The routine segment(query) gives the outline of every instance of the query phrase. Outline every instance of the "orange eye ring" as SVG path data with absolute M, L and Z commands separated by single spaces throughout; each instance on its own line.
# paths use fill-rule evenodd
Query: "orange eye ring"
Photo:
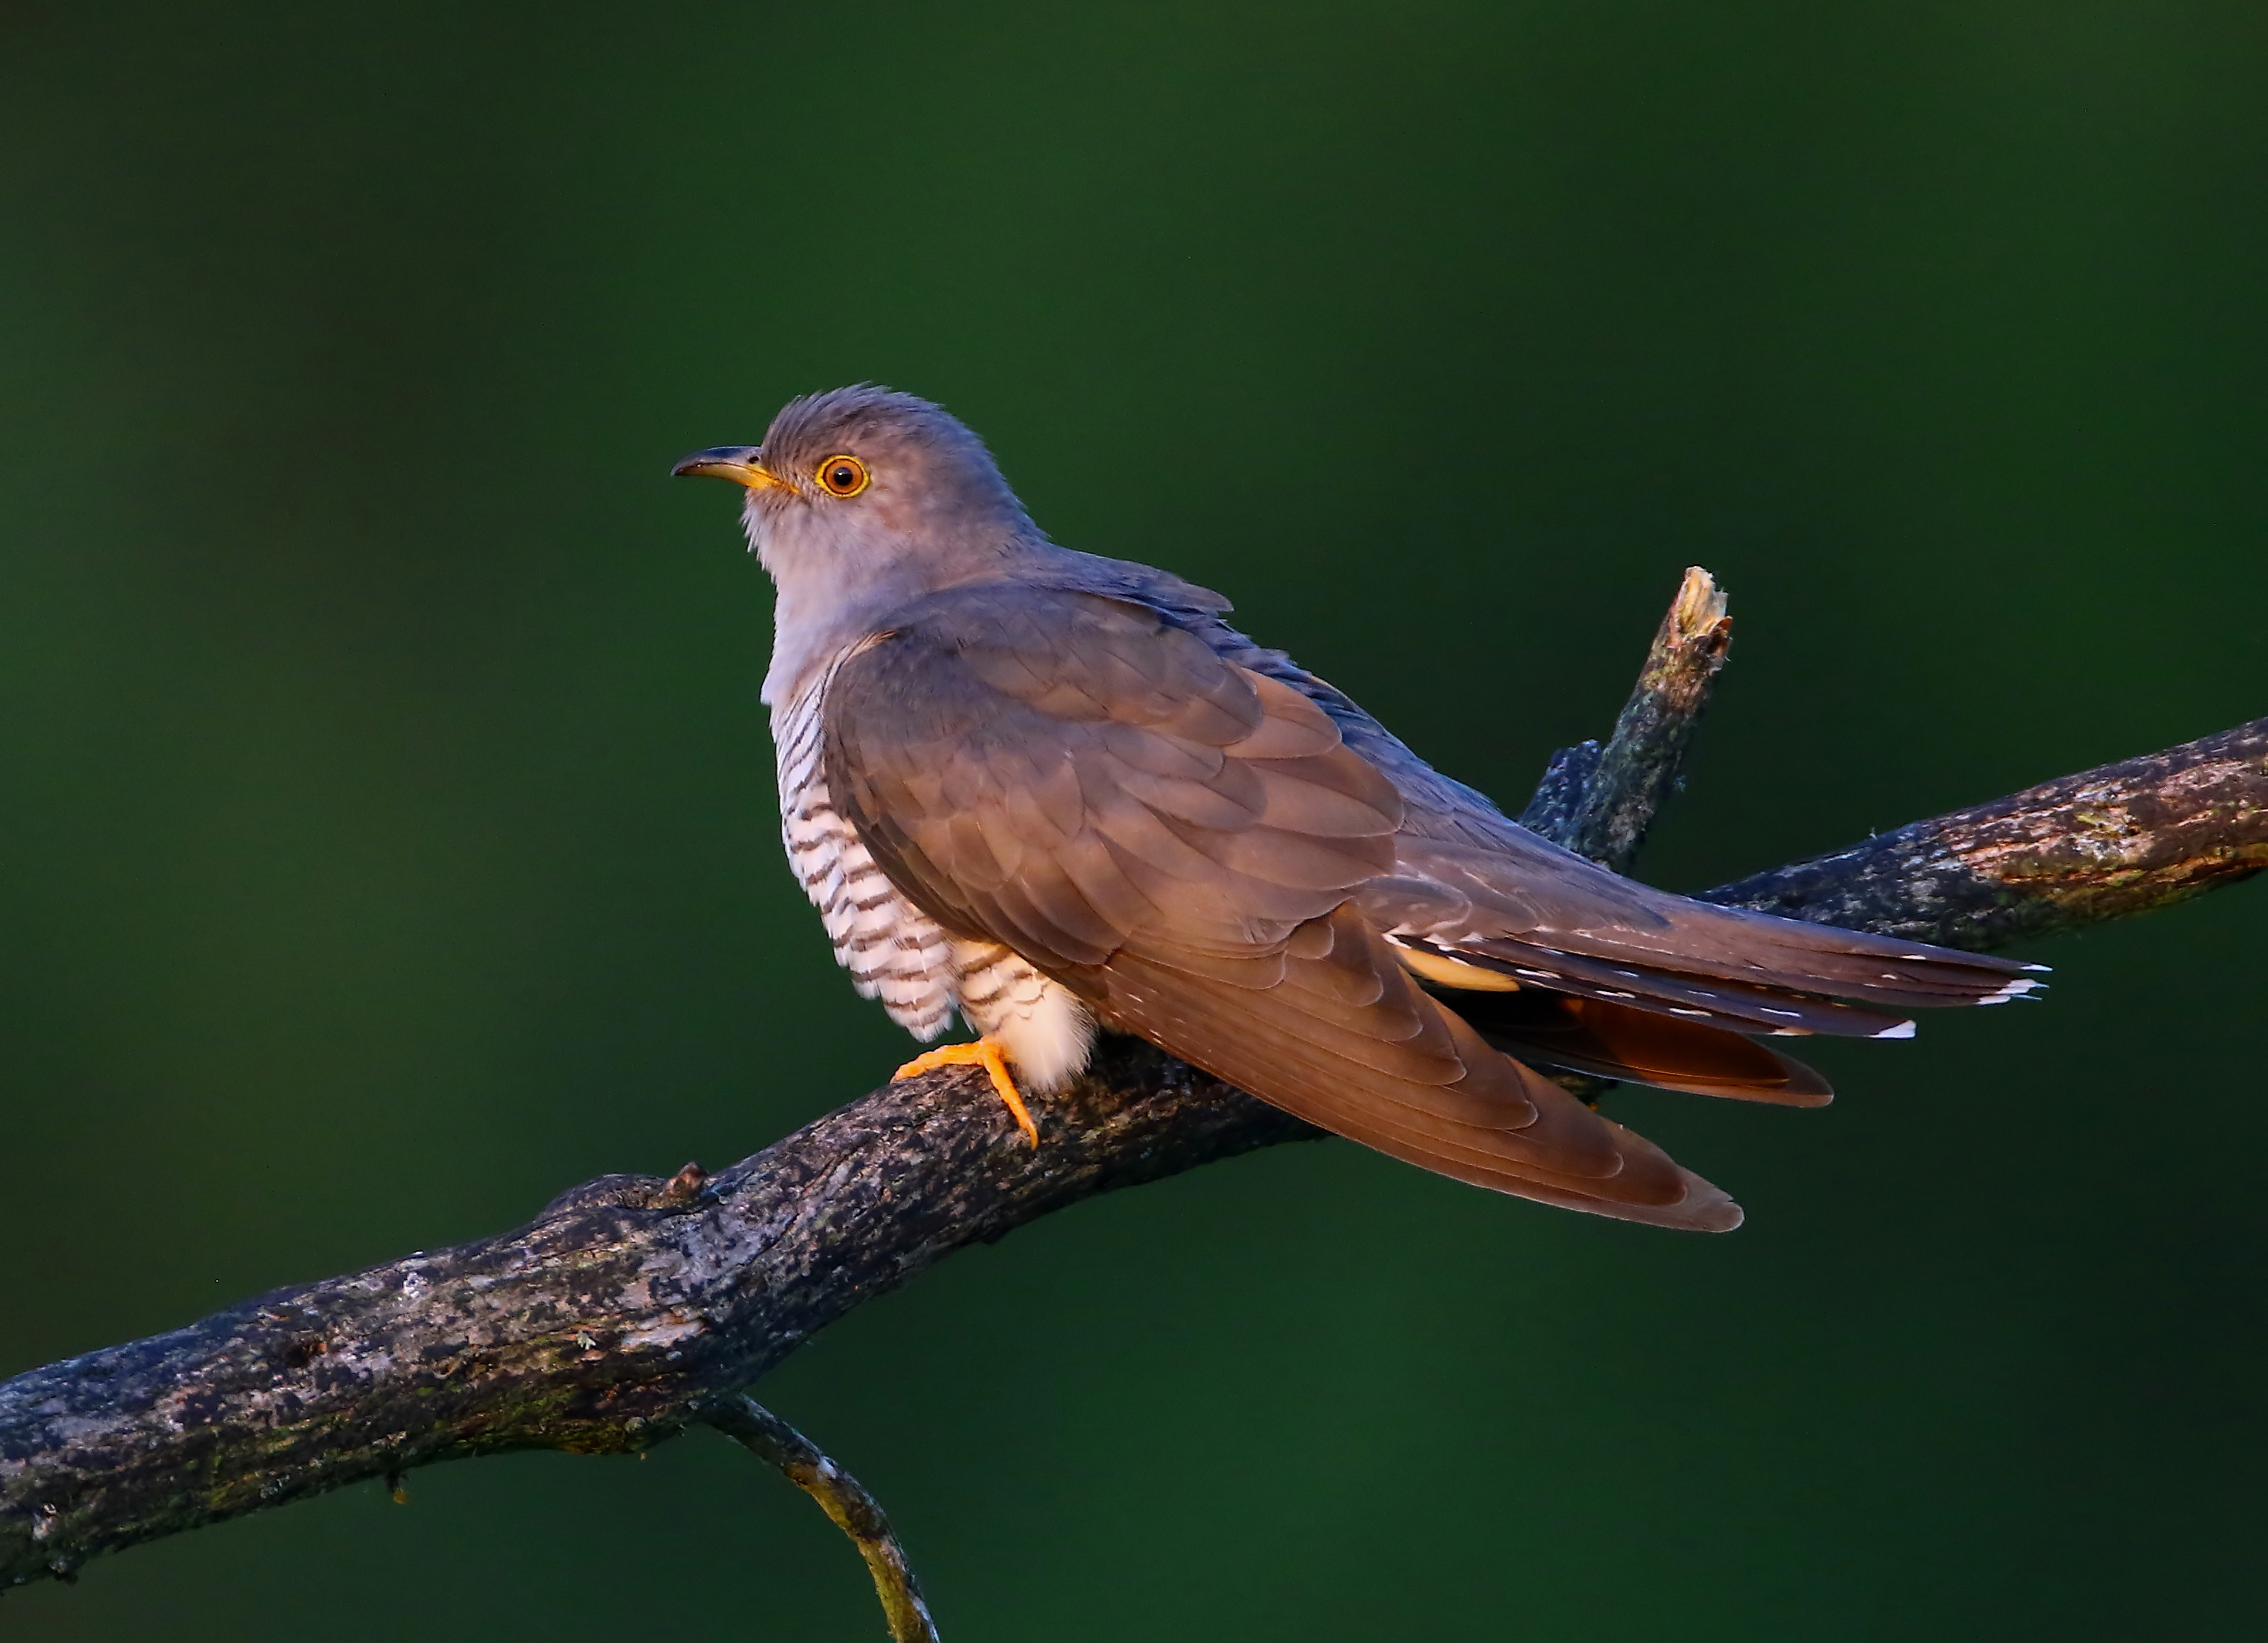
M 845 453 L 827 457 L 814 470 L 814 481 L 822 490 L 837 497 L 855 497 L 865 490 L 872 481 L 865 465 L 856 457 Z

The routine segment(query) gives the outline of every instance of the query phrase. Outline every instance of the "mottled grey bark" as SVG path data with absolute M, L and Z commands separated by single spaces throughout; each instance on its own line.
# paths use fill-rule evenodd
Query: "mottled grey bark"
M 1726 659 L 1733 628 L 1725 597 L 1705 570 L 1690 566 L 1659 628 L 1634 688 L 1604 748 L 1587 741 L 1555 755 L 1534 799 L 1519 818 L 1525 826 L 1619 873 L 1629 873 L 1659 808 L 1676 788 L 1683 761 L 1712 684 Z
M 1900 828 L 1855 846 L 1765 872 L 1705 893 L 1705 899 L 1785 916 L 1981 950 L 2171 904 L 2268 867 L 2268 720 L 2259 720 L 2181 746 L 2046 783 L 1992 803 Z
M 0 1384 L 0 1580 L 69 1573 L 95 1553 L 438 1461 L 531 1447 L 593 1452 L 643 1450 L 703 1418 L 719 1394 L 751 1384 L 814 1331 L 951 1253 L 1096 1194 L 1313 1131 L 1140 1043 L 1113 1041 L 1093 1073 L 1040 1109 L 1045 1146 L 1030 1148 L 983 1078 L 953 1072 L 886 1086 L 714 1177 L 606 1176 L 564 1195 L 528 1226 L 496 1237 L 276 1292 L 171 1332 L 65 1360 Z
M 97 1553 L 438 1461 L 513 1449 L 637 1450 L 707 1419 L 813 1332 L 968 1243 L 990 1240 L 1085 1197 L 1317 1131 L 1141 1043 L 1111 1040 L 1087 1076 L 1035 1108 L 1045 1144 L 1029 1148 L 979 1072 L 959 1069 L 882 1087 L 716 1175 L 608 1176 L 567 1192 L 529 1225 L 502 1235 L 278 1291 L 171 1332 L 48 1366 L 0 1385 L 0 1583 L 68 1574 Z M 2166 904 L 2268 866 L 2268 719 L 2181 748 L 2089 772 L 1721 888 L 1716 900 L 1977 948 Z M 1684 738 L 1714 662 L 1690 689 L 1658 690 L 1653 731 L 1636 729 L 1611 786 L 1567 813 L 1615 818 L 1605 836 L 1631 849 L 1675 770 L 1642 745 L 1649 734 Z M 1696 631 L 1721 633 L 1720 609 Z

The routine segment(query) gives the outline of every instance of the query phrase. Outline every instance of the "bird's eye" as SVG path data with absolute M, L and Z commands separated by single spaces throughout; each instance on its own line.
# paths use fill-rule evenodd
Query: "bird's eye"
M 854 497 L 865 490 L 870 482 L 870 476 L 864 464 L 855 457 L 845 453 L 829 457 L 821 463 L 815 472 L 816 482 L 825 490 L 835 496 L 843 497 Z

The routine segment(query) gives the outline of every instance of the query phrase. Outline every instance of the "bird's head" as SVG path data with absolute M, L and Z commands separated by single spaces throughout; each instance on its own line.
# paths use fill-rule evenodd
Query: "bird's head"
M 978 436 L 939 406 L 911 395 L 864 384 L 798 399 L 778 411 L 761 446 L 720 446 L 695 453 L 674 466 L 675 475 L 725 478 L 745 487 L 743 518 L 749 542 L 777 586 L 775 651 L 765 699 L 785 701 L 840 647 L 880 630 L 899 608 L 932 591 L 1006 576 L 1050 573 L 1059 585 L 1138 594 L 1170 607 L 1211 611 L 1226 608 L 1226 600 L 1147 567 L 1073 553 L 1049 542 L 1030 519 Z
M 1037 533 L 978 436 L 940 407 L 911 395 L 864 384 L 797 399 L 777 413 L 761 446 L 719 446 L 693 453 L 674 467 L 675 475 L 724 477 L 746 488 L 743 519 L 751 545 L 786 594 L 831 586 L 839 597 L 852 598 L 874 583 L 905 584 L 911 592 L 950 584 L 995 566 Z

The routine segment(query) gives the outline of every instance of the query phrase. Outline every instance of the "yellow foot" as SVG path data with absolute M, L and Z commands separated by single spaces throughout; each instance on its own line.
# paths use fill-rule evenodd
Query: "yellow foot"
M 972 1043 L 950 1045 L 926 1052 L 899 1068 L 894 1075 L 894 1082 L 947 1066 L 982 1065 L 987 1072 L 993 1088 L 1034 1147 L 1040 1144 L 1036 1126 L 1011 1076 L 1001 1045 L 988 1036 Z

